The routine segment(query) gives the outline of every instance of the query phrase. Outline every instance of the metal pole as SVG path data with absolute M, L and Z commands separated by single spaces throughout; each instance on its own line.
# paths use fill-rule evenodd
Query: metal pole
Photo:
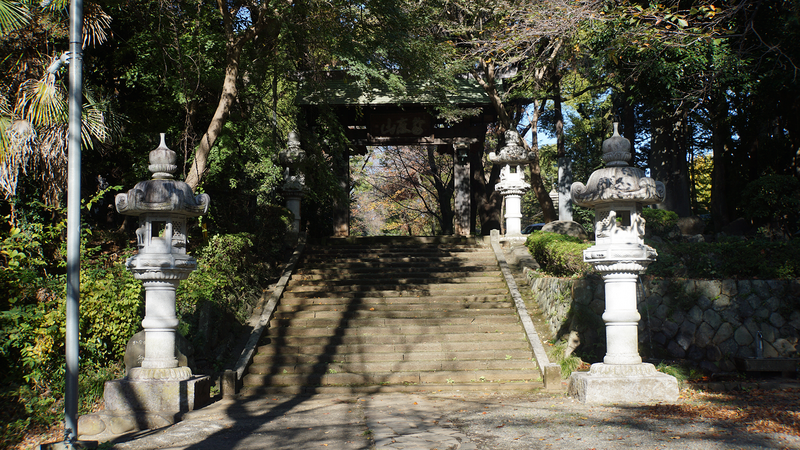
M 69 34 L 70 46 L 69 81 L 68 185 L 67 198 L 67 284 L 66 307 L 66 335 L 65 420 L 65 441 L 72 443 L 77 439 L 78 433 L 79 314 L 80 284 L 80 231 L 81 185 L 81 124 L 82 102 L 82 33 L 83 5 L 82 0 L 71 0 L 70 11 L 70 30 Z

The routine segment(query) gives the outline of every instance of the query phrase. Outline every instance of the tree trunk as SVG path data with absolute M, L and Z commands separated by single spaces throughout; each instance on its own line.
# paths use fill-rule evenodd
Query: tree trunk
M 727 121 L 728 104 L 722 93 L 716 92 L 712 97 L 711 102 L 713 110 L 711 119 L 712 131 L 712 144 L 713 160 L 711 195 L 711 214 L 715 232 L 718 232 L 731 221 L 727 209 L 725 155 L 728 149 L 728 144 L 731 140 L 731 131 Z
M 531 131 L 532 135 L 531 148 L 536 152 L 537 158 L 529 163 L 531 176 L 530 184 L 542 209 L 544 222 L 548 223 L 559 219 L 555 211 L 553 203 L 545 187 L 541 178 L 541 171 L 538 158 L 538 126 L 539 108 L 538 101 L 534 101 L 532 112 L 533 116 L 531 119 Z
M 688 175 L 688 169 L 686 148 L 683 142 L 686 116 L 682 110 L 672 114 L 666 114 L 652 121 L 652 133 L 649 163 L 652 178 L 664 183 L 666 190 L 666 198 L 663 204 L 656 205 L 657 208 L 674 211 L 681 217 L 687 217 L 691 215 L 691 208 Z

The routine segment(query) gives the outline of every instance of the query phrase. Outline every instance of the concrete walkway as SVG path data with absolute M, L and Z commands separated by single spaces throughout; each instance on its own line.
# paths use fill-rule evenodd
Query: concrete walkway
M 562 395 L 441 392 L 437 394 L 406 394 L 285 396 L 253 397 L 220 401 L 187 415 L 184 420 L 170 427 L 141 434 L 126 442 L 117 443 L 113 448 L 136 450 L 165 449 L 177 450 L 224 449 L 244 450 L 257 449 L 385 449 L 389 450 L 546 449 L 694 449 L 698 450 L 759 449 L 800 449 L 800 438 L 783 434 L 755 434 L 736 426 L 700 417 L 652 418 L 639 406 L 587 406 Z

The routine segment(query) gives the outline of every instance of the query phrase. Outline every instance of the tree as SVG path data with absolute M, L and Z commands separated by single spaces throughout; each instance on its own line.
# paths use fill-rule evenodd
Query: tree
M 362 170 L 354 175 L 357 182 L 369 187 L 372 194 L 368 200 L 375 200 L 386 208 L 383 218 L 389 222 L 387 226 L 391 229 L 392 216 L 403 219 L 393 226 L 407 225 L 409 234 L 413 230 L 434 235 L 441 234 L 448 235 L 453 233 L 453 223 L 454 217 L 453 204 L 454 182 L 452 170 L 448 170 L 453 164 L 452 155 L 438 154 L 433 147 L 409 146 L 377 148 L 368 156 L 375 159 L 375 165 L 362 164 Z
M 45 69 L 59 60 L 59 55 L 54 55 L 53 40 L 64 46 L 68 25 L 64 13 L 70 3 L 65 0 L 59 0 L 40 7 L 26 3 L 0 2 L 0 41 L 10 52 L 0 66 L 0 181 L 0 188 L 5 199 L 11 201 L 16 196 L 20 172 L 31 176 L 39 183 L 33 183 L 47 205 L 58 207 L 61 195 L 66 187 L 66 163 L 68 122 L 67 101 L 67 90 L 58 74 Z M 82 146 L 87 149 L 110 143 L 118 128 L 107 101 L 95 94 L 89 85 L 84 91 Z M 104 44 L 108 36 L 110 18 L 97 4 L 86 4 L 84 46 Z M 11 221 L 15 221 L 14 202 L 11 202 Z

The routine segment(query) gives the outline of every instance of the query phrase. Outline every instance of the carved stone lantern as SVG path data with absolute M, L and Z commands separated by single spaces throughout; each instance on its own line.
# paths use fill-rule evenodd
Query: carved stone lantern
M 161 144 L 149 154 L 149 169 L 153 174 L 152 180 L 139 182 L 129 192 L 116 195 L 116 208 L 121 214 L 139 216 L 139 227 L 136 231 L 139 253 L 128 259 L 126 266 L 132 271 L 135 278 L 143 281 L 145 292 L 145 316 L 142 324 L 145 331 L 145 352 L 141 367 L 131 369 L 128 375 L 130 379 L 156 380 L 165 379 L 185 380 L 193 376 L 189 367 L 179 367 L 175 352 L 175 335 L 178 322 L 175 305 L 175 292 L 181 280 L 185 280 L 196 267 L 196 260 L 186 254 L 187 236 L 187 218 L 200 216 L 207 212 L 210 200 L 207 194 L 195 196 L 187 183 L 173 179 L 172 173 L 177 169 L 176 154 L 165 145 L 164 134 L 161 134 Z
M 533 155 L 526 150 L 517 131 L 508 129 L 505 133 L 505 144 L 500 150 L 499 154 L 491 152 L 488 157 L 493 164 L 503 164 L 500 176 L 500 181 L 494 188 L 503 195 L 505 203 L 506 236 L 521 236 L 522 196 L 530 188 L 530 184 L 526 182 L 523 167 L 531 160 Z
M 305 175 L 299 170 L 305 160 L 305 152 L 302 148 L 297 132 L 293 131 L 289 135 L 286 149 L 284 149 L 279 155 L 281 163 L 284 167 L 284 178 L 283 193 L 287 203 L 287 207 L 293 214 L 292 233 L 295 238 L 300 231 L 301 217 L 301 203 L 305 193 Z
M 645 221 L 641 214 L 643 205 L 662 203 L 665 197 L 665 187 L 662 183 L 646 177 L 644 170 L 627 165 L 631 158 L 630 142 L 619 134 L 615 123 L 613 136 L 603 142 L 603 158 L 607 166 L 592 173 L 586 185 L 576 182 L 571 186 L 571 197 L 578 206 L 594 208 L 596 245 L 584 251 L 584 260 L 594 266 L 604 279 L 606 308 L 602 317 L 606 325 L 607 351 L 603 363 L 592 364 L 590 372 L 575 372 L 570 378 L 569 393 L 586 403 L 625 402 L 676 401 L 678 393 L 676 378 L 657 372 L 652 364 L 643 363 L 638 351 L 638 324 L 640 317 L 637 308 L 637 278 L 657 256 L 655 249 L 644 244 Z

